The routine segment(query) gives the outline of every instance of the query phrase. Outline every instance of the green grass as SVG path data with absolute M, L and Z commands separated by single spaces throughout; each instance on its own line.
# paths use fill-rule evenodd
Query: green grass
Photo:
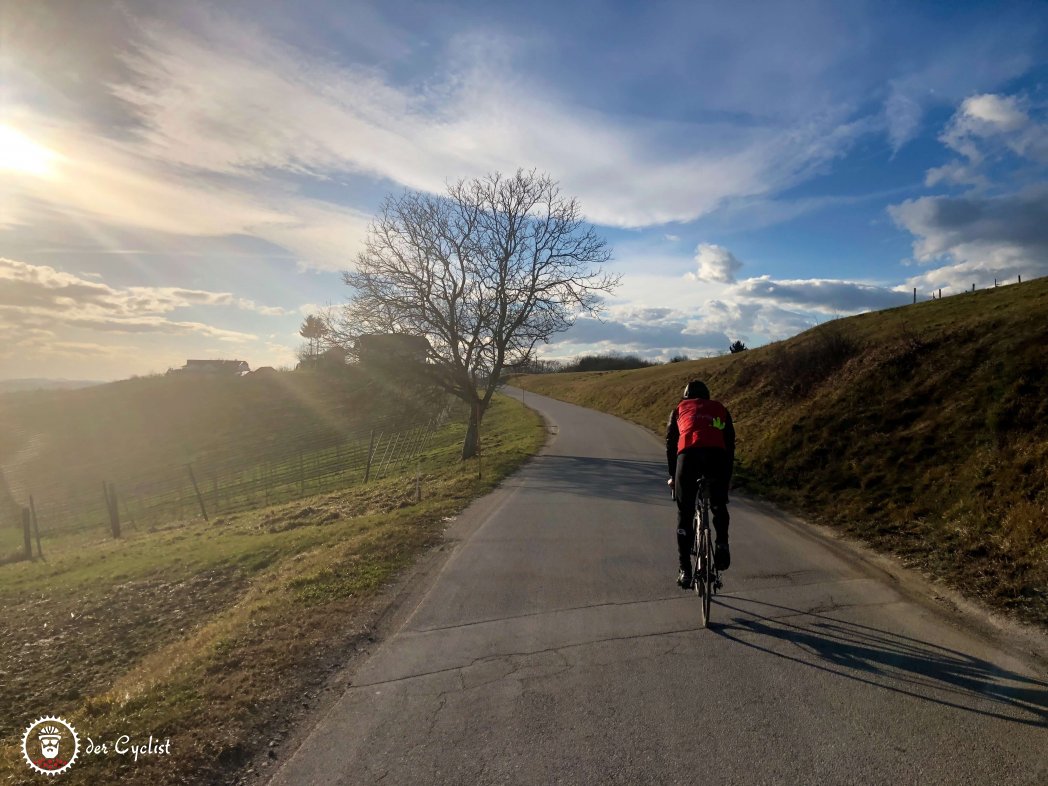
M 422 499 L 416 503 L 414 472 L 205 523 L 201 520 L 159 531 L 133 533 L 122 541 L 85 538 L 77 547 L 54 553 L 47 562 L 21 562 L 0 567 L 0 738 L 0 778 L 25 779 L 26 771 L 16 752 L 20 728 L 41 714 L 59 714 L 97 741 L 125 733 L 171 737 L 173 756 L 122 767 L 119 758 L 85 758 L 61 777 L 71 783 L 176 783 L 221 781 L 266 744 L 301 699 L 353 645 L 373 597 L 426 548 L 440 542 L 446 520 L 494 486 L 541 446 L 546 433 L 539 418 L 513 401 L 499 396 L 484 420 L 483 480 L 477 478 L 477 463 L 458 460 L 465 425 L 453 422 L 440 430 L 419 463 Z
M 538 375 L 515 380 L 529 390 L 610 412 L 664 434 L 666 419 L 687 380 L 701 377 L 733 413 L 738 434 L 738 484 L 812 518 L 839 527 L 974 596 L 1042 624 L 1048 622 L 1048 337 L 1048 278 L 834 321 L 784 341 L 734 355 L 623 372 Z

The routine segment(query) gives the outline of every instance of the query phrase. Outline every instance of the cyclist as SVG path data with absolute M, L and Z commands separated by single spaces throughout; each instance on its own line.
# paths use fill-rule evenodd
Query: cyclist
M 677 508 L 677 538 L 680 569 L 677 582 L 683 589 L 691 589 L 693 578 L 690 554 L 695 535 L 694 511 L 698 476 L 705 475 L 709 481 L 712 521 L 715 532 L 714 564 L 718 570 L 726 570 L 730 564 L 730 554 L 728 541 L 729 515 L 727 510 L 728 492 L 734 461 L 735 433 L 731 415 L 723 404 L 710 398 L 710 392 L 702 381 L 692 380 L 685 387 L 682 400 L 670 414 L 666 434 L 666 452 L 670 478 L 667 484 L 675 489 Z

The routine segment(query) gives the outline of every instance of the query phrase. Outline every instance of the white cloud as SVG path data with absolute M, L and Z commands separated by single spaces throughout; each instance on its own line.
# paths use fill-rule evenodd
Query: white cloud
M 814 113 L 790 128 L 696 124 L 689 147 L 672 149 L 655 142 L 659 132 L 600 114 L 486 58 L 495 44 L 459 57 L 453 66 L 427 83 L 416 87 L 393 85 L 376 71 L 337 65 L 277 41 L 259 29 L 215 15 L 203 31 L 146 22 L 143 42 L 124 57 L 135 78 L 112 85 L 113 93 L 134 110 L 141 131 L 123 146 L 123 153 L 185 174 L 214 177 L 241 194 L 220 193 L 188 212 L 197 231 L 247 231 L 323 258 L 326 266 L 346 265 L 346 251 L 359 241 L 361 227 L 339 234 L 332 218 L 345 225 L 348 211 L 286 194 L 268 199 L 248 194 L 274 194 L 273 180 L 301 177 L 323 180 L 362 173 L 413 188 L 438 192 L 449 178 L 534 166 L 552 173 L 582 204 L 591 220 L 607 225 L 631 227 L 694 219 L 731 196 L 763 194 L 793 183 L 840 153 L 865 128 L 847 124 L 838 113 Z M 144 222 L 139 201 L 130 197 L 112 205 L 115 218 L 126 213 Z M 148 219 L 173 231 L 172 220 L 184 221 L 179 210 L 164 210 Z M 229 218 L 209 205 L 222 201 L 245 214 Z M 114 173 L 107 173 L 105 191 L 120 185 Z M 146 184 L 129 182 L 122 191 L 140 193 Z M 142 165 L 127 161 L 131 172 L 141 171 Z
M 253 335 L 196 322 L 169 320 L 166 315 L 177 310 L 197 306 L 232 307 L 264 313 L 285 314 L 285 310 L 260 306 L 250 300 L 235 297 L 231 294 L 172 287 L 112 287 L 102 282 L 87 279 L 46 266 L 0 258 L 0 310 L 4 323 L 45 326 L 52 322 L 103 332 L 197 334 L 227 341 L 253 340 Z
M 898 226 L 914 235 L 913 253 L 916 260 L 925 264 L 946 263 L 910 279 L 907 285 L 925 289 L 968 289 L 973 283 L 984 287 L 995 278 L 1011 280 L 1020 275 L 1030 278 L 1048 274 L 1048 188 L 1039 186 L 1016 193 L 992 197 L 977 195 L 961 197 L 931 196 L 907 201 L 889 208 L 889 213 Z
M 559 335 L 551 342 L 552 350 L 542 353 L 557 355 L 569 354 L 573 351 L 635 353 L 650 357 L 683 351 L 704 352 L 726 348 L 729 342 L 725 334 L 716 330 L 705 330 L 680 318 L 684 315 L 676 314 L 676 318 L 644 320 L 634 317 L 623 321 L 613 318 L 601 320 L 582 318 L 567 332 Z
M 87 342 L 58 341 L 43 345 L 38 350 L 41 354 L 59 357 L 72 357 L 81 358 L 87 356 L 94 356 L 116 358 L 129 352 L 135 351 L 133 347 L 120 345 L 102 344 Z
M 900 290 L 863 282 L 829 279 L 776 280 L 767 275 L 741 281 L 733 290 L 737 297 L 770 301 L 785 305 L 826 314 L 846 313 L 850 314 L 902 305 L 906 303 L 905 293 Z
M 925 177 L 925 185 L 930 187 L 942 184 L 969 185 L 979 187 L 985 187 L 989 185 L 989 180 L 979 172 L 977 166 L 967 165 L 959 161 L 953 161 L 941 166 L 928 170 Z
M 906 70 L 898 76 L 888 81 L 884 107 L 884 120 L 892 148 L 896 152 L 919 134 L 925 112 L 929 107 L 949 105 L 977 91 L 985 91 L 1024 73 L 1037 61 L 1030 53 L 1038 51 L 1039 26 L 1028 21 L 1022 26 L 1004 23 L 999 27 L 976 26 L 950 34 L 947 41 L 931 47 L 923 47 L 923 41 L 902 55 Z
M 49 213 L 59 213 L 66 223 L 92 229 L 95 236 L 104 237 L 106 225 L 186 236 L 252 235 L 291 250 L 303 264 L 323 269 L 345 269 L 353 248 L 361 244 L 370 217 L 358 210 L 302 196 L 285 184 L 269 181 L 257 175 L 187 170 L 188 162 L 179 159 L 163 160 L 141 145 L 125 143 L 121 146 L 86 133 L 76 125 L 56 127 L 35 114 L 22 112 L 24 128 L 39 130 L 38 135 L 63 154 L 55 165 L 55 179 L 20 178 L 8 188 L 4 222 L 9 226 L 32 224 L 40 214 L 33 206 L 44 205 Z
M 276 306 L 265 306 L 257 303 L 251 299 L 241 298 L 236 298 L 234 302 L 237 308 L 258 313 L 265 316 L 284 316 L 296 313 L 292 310 Z
M 698 280 L 727 283 L 735 283 L 735 273 L 742 267 L 742 263 L 728 250 L 718 245 L 703 243 L 697 247 L 694 259 L 698 266 L 697 272 L 691 275 Z
M 937 195 L 908 200 L 887 209 L 895 224 L 913 235 L 913 260 L 931 268 L 907 280 L 907 285 L 925 291 L 943 289 L 950 291 L 992 284 L 994 280 L 1015 280 L 1020 274 L 1030 278 L 1048 273 L 1048 187 L 1039 185 L 1008 192 L 1009 182 L 1034 182 L 1042 180 L 1048 157 L 1048 124 L 1041 121 L 1038 113 L 1044 110 L 1018 97 L 993 94 L 977 94 L 964 99 L 939 138 L 942 143 L 962 157 L 926 172 L 925 184 L 974 186 L 965 196 Z
M 1024 111 L 1019 108 L 1018 101 L 1014 96 L 1002 96 L 990 94 L 984 94 L 968 97 L 962 104 L 959 114 L 968 118 L 973 121 L 993 127 L 1001 131 L 1014 131 L 1024 126 L 1029 122 L 1029 118 Z
M 969 96 L 963 101 L 940 137 L 943 143 L 968 160 L 969 168 L 981 165 L 989 154 L 1002 147 L 1021 157 L 1029 158 L 1040 163 L 1048 163 L 1048 124 L 1034 122 L 1019 97 L 988 94 Z M 929 178 L 935 178 L 935 173 L 945 170 L 952 175 L 947 179 L 959 182 L 966 182 L 953 176 L 954 170 L 941 169 L 929 171 Z
M 893 85 L 888 98 L 885 103 L 885 113 L 889 137 L 893 150 L 898 151 L 902 146 L 915 137 L 919 129 L 923 113 L 923 109 L 919 101 L 903 88 Z

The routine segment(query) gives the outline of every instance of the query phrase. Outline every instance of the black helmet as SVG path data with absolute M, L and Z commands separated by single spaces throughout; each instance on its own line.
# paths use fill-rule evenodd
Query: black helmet
M 708 388 L 705 383 L 699 380 L 692 380 L 685 386 L 682 397 L 685 399 L 710 399 L 710 393 Z

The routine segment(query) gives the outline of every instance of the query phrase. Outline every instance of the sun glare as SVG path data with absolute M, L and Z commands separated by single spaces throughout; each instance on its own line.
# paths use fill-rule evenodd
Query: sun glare
M 54 175 L 54 164 L 58 157 L 55 152 L 35 142 L 19 131 L 7 125 L 0 124 L 0 170 L 6 170 L 43 177 Z

